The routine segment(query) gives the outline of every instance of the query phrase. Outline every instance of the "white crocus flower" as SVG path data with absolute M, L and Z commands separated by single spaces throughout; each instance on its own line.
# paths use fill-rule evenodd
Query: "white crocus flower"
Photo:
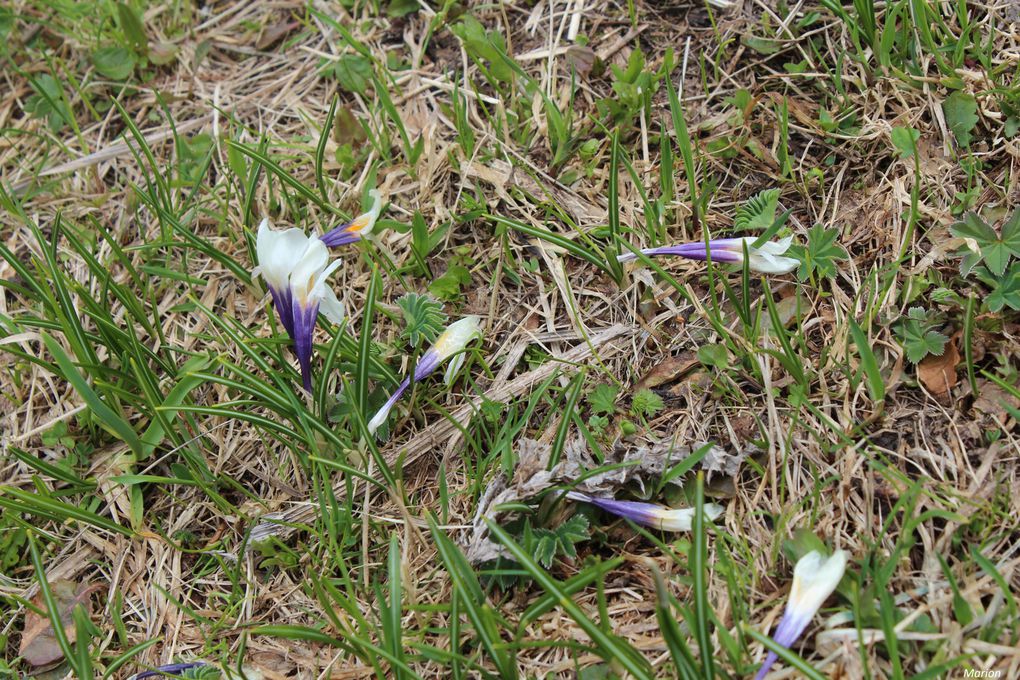
M 795 566 L 793 583 L 784 614 L 773 635 L 775 642 L 788 648 L 798 639 L 822 605 L 835 590 L 843 576 L 847 565 L 848 555 L 845 551 L 838 550 L 826 559 L 819 552 L 813 551 L 803 556 Z M 764 663 L 756 675 L 754 680 L 762 680 L 777 658 L 776 652 L 769 652 Z
M 766 242 L 757 247 L 752 246 L 758 237 L 741 237 L 735 238 L 710 240 L 707 245 L 703 241 L 670 246 L 642 249 L 641 253 L 650 257 L 667 255 L 683 257 L 696 260 L 707 260 L 710 254 L 712 260 L 716 262 L 742 263 L 745 258 L 745 246 L 747 252 L 748 266 L 753 271 L 766 274 L 786 274 L 800 266 L 800 260 L 782 256 L 789 248 L 792 243 L 792 237 L 787 237 L 775 242 Z M 637 256 L 633 253 L 627 253 L 617 257 L 620 262 L 634 260 Z
M 467 316 L 450 325 L 436 340 L 432 347 L 419 359 L 413 374 L 416 383 L 435 371 L 441 363 L 452 357 L 453 359 L 448 366 L 444 378 L 447 385 L 451 383 L 456 373 L 464 362 L 464 350 L 469 342 L 482 335 L 479 326 L 480 319 L 476 316 Z M 391 409 L 411 384 L 411 377 L 404 378 L 399 387 L 373 417 L 367 426 L 370 433 L 374 433 L 386 420 Z
M 260 223 L 256 240 L 258 263 L 252 272 L 252 276 L 261 276 L 266 283 L 271 294 L 274 306 L 286 331 L 293 336 L 293 326 L 292 303 L 290 288 L 290 275 L 308 247 L 309 237 L 299 229 L 295 228 L 279 231 L 272 229 L 267 218 Z
M 313 334 L 317 317 L 320 311 L 330 320 L 338 323 L 343 320 L 344 310 L 332 289 L 327 284 L 327 278 L 341 264 L 339 260 L 329 263 L 328 249 L 316 236 L 309 237 L 296 227 L 279 232 L 270 228 L 268 220 L 264 219 L 260 225 L 256 241 L 258 264 L 253 270 L 253 276 L 261 276 L 269 288 L 275 308 L 286 331 L 293 341 L 301 369 L 303 383 L 306 389 L 311 390 L 310 366 Z

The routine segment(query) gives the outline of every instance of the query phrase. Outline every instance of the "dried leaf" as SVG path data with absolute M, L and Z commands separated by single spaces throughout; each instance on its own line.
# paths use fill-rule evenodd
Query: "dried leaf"
M 63 653 L 57 641 L 48 614 L 41 615 L 31 610 L 25 616 L 25 625 L 20 644 L 19 653 L 30 666 L 43 666 L 51 664 L 63 658 Z M 76 633 L 72 617 L 72 613 L 76 605 L 81 603 L 88 609 L 90 595 L 104 586 L 97 584 L 76 586 L 74 582 L 64 579 L 50 583 L 50 588 L 59 610 L 59 617 L 69 642 L 74 643 Z M 34 605 L 45 612 L 45 604 L 41 591 L 33 600 Z
M 338 107 L 334 118 L 333 131 L 333 137 L 337 144 L 341 145 L 348 144 L 355 148 L 359 146 L 368 139 L 363 127 L 355 116 L 348 107 L 344 106 Z
M 1020 400 L 994 382 L 988 381 L 983 381 L 978 384 L 979 391 L 978 396 L 974 401 L 973 406 L 974 415 L 980 418 L 984 416 L 990 416 L 990 420 L 994 421 L 996 425 L 1001 426 L 1007 422 L 1009 414 L 1006 408 L 1006 404 L 1015 409 L 1020 407 Z
M 686 372 L 699 365 L 699 361 L 694 352 L 686 351 L 674 357 L 669 357 L 652 368 L 635 384 L 635 390 L 647 389 L 673 382 Z
M 961 361 L 955 342 L 949 342 L 941 355 L 929 355 L 918 364 L 917 369 L 918 378 L 928 391 L 937 397 L 945 396 L 957 383 L 956 365 Z
M 590 47 L 579 45 L 572 45 L 567 48 L 566 55 L 568 61 L 577 71 L 580 75 L 584 76 L 591 72 L 596 60 L 596 54 Z

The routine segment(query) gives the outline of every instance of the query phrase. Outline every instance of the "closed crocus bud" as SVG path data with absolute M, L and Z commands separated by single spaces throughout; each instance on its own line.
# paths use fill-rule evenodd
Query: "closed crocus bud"
M 451 383 L 457 371 L 463 365 L 464 357 L 463 351 L 474 338 L 481 337 L 480 320 L 478 316 L 467 316 L 450 325 L 436 340 L 433 345 L 419 360 L 413 373 L 414 381 L 418 382 L 431 374 L 447 359 L 454 358 L 448 366 L 444 378 L 447 385 Z M 399 387 L 373 417 L 367 426 L 370 433 L 374 433 L 386 420 L 390 411 L 411 384 L 411 377 L 404 378 Z
M 375 189 L 369 190 L 369 195 L 373 202 L 370 210 L 358 216 L 348 223 L 337 226 L 324 234 L 321 238 L 322 242 L 328 247 L 336 247 L 356 242 L 370 235 L 382 210 L 383 204 L 381 193 Z
M 630 520 L 637 524 L 665 531 L 691 531 L 696 508 L 671 508 L 653 503 L 630 501 L 619 501 L 614 499 L 602 498 L 575 491 L 571 491 L 566 494 L 567 499 L 589 503 L 603 510 Z M 712 521 L 723 514 L 724 508 L 717 504 L 709 503 L 704 505 L 705 516 Z
M 800 260 L 782 256 L 789 248 L 792 243 L 792 237 L 788 237 L 776 242 L 766 242 L 757 247 L 752 247 L 757 237 L 743 237 L 739 238 L 710 240 L 707 245 L 703 241 L 655 248 L 641 249 L 641 253 L 649 257 L 666 256 L 676 256 L 703 261 L 709 259 L 709 253 L 713 262 L 742 263 L 745 258 L 745 247 L 749 270 L 766 274 L 786 274 L 800 266 Z M 633 253 L 626 253 L 617 257 L 620 262 L 635 260 L 637 256 Z
M 305 389 L 311 391 L 311 356 L 313 335 L 319 312 L 335 323 L 341 323 L 344 317 L 344 309 L 328 282 L 328 278 L 341 264 L 340 260 L 329 261 L 328 249 L 318 238 L 311 237 L 304 254 L 294 267 L 290 279 L 290 288 L 294 329 L 292 334 L 300 366 Z
M 784 614 L 773 635 L 775 642 L 784 647 L 789 647 L 798 639 L 822 605 L 835 590 L 843 576 L 847 565 L 848 555 L 845 551 L 837 550 L 826 559 L 817 551 L 809 552 L 800 559 L 795 566 L 793 583 Z M 775 652 L 769 652 L 765 661 L 755 677 L 755 680 L 762 680 L 778 657 Z

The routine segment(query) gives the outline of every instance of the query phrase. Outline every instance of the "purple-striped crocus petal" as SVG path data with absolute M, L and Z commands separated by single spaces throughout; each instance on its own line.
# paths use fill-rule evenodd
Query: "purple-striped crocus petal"
M 666 256 L 675 256 L 702 261 L 707 260 L 706 249 L 704 242 L 696 242 L 670 246 L 641 249 L 641 253 L 649 257 Z M 729 241 L 730 239 L 710 242 L 712 259 L 717 261 L 730 262 L 742 262 L 742 253 L 734 252 L 726 248 L 715 246 L 722 241 Z M 638 256 L 634 253 L 628 253 L 617 256 L 618 261 L 623 262 L 635 260 Z
M 619 501 L 614 499 L 602 498 L 570 490 L 566 495 L 568 499 L 590 503 L 603 510 L 630 520 L 638 524 L 665 531 L 690 531 L 695 513 L 695 508 L 672 508 L 652 503 L 629 501 Z M 712 520 L 720 516 L 724 509 L 719 505 L 711 503 L 704 505 L 705 516 Z
M 293 338 L 294 332 L 294 321 L 292 305 L 292 300 L 293 296 L 289 287 L 278 289 L 274 286 L 269 286 L 270 291 L 274 307 L 281 322 L 289 336 Z
M 197 661 L 199 662 L 193 662 L 170 664 L 157 667 L 154 669 L 141 672 L 131 676 L 126 680 L 142 680 L 145 678 L 170 675 L 173 676 L 179 675 L 184 671 L 194 668 L 208 666 L 205 662 Z
M 369 194 L 373 201 L 372 207 L 369 211 L 358 216 L 350 222 L 335 227 L 322 235 L 320 239 L 327 247 L 336 247 L 356 242 L 369 235 L 373 229 L 382 209 L 382 197 L 378 190 L 372 189 Z
M 295 352 L 299 362 L 303 385 L 306 391 L 311 392 L 312 387 L 311 374 L 311 358 L 313 343 L 313 336 L 319 311 L 319 302 L 310 302 L 304 306 L 298 300 L 294 298 L 292 308 L 294 327 L 292 335 L 294 340 Z
M 775 642 L 787 649 L 799 638 L 826 599 L 834 592 L 844 574 L 848 557 L 846 551 L 838 550 L 827 558 L 823 558 L 819 552 L 815 551 L 810 552 L 801 558 L 795 567 L 793 584 L 783 616 L 773 635 Z M 754 680 L 762 680 L 779 656 L 774 652 L 770 651 Z

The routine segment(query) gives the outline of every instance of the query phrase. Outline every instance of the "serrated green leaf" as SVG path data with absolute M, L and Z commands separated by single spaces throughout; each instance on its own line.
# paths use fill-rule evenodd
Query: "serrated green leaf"
M 734 228 L 741 231 L 766 229 L 772 225 L 775 219 L 780 193 L 779 189 L 769 189 L 761 192 L 746 201 L 737 209 L 734 221 Z
M 634 396 L 632 400 L 631 412 L 649 419 L 655 416 L 665 406 L 662 397 L 649 389 L 640 389 Z
M 978 263 L 982 260 L 995 277 L 1001 276 L 1010 260 L 1014 256 L 1020 257 L 1020 210 L 1017 210 L 1003 226 L 1001 236 L 976 213 L 972 212 L 967 214 L 962 221 L 957 222 L 950 226 L 950 233 L 956 237 L 966 239 L 976 245 L 979 252 L 975 254 L 972 249 L 966 252 L 961 268 L 964 275 L 969 274 Z
M 848 259 L 847 251 L 837 243 L 839 230 L 835 228 L 826 228 L 822 225 L 816 224 L 809 229 L 805 245 L 794 244 L 789 248 L 788 255 L 800 260 L 801 264 L 798 270 L 798 278 L 802 281 L 808 280 L 812 275 L 822 278 L 829 278 L 834 277 L 837 271 L 837 262 Z
M 447 270 L 443 275 L 433 281 L 429 286 L 429 292 L 433 294 L 438 299 L 446 301 L 453 301 L 457 299 L 461 296 L 462 287 L 470 283 L 471 279 L 470 271 L 465 267 L 461 265 L 451 264 Z
M 1014 310 L 1020 310 L 1020 267 L 1015 266 L 1002 277 L 998 279 L 997 284 L 986 298 L 986 304 L 991 312 L 998 312 L 1007 306 Z
M 412 347 L 420 347 L 435 340 L 442 331 L 446 324 L 447 316 L 442 309 L 442 305 L 428 296 L 412 292 L 406 294 L 396 301 L 404 316 L 405 326 L 402 335 Z
M 587 402 L 594 413 L 599 414 L 612 414 L 615 410 L 615 402 L 619 393 L 619 388 L 607 384 L 603 384 L 595 387 L 587 397 Z

